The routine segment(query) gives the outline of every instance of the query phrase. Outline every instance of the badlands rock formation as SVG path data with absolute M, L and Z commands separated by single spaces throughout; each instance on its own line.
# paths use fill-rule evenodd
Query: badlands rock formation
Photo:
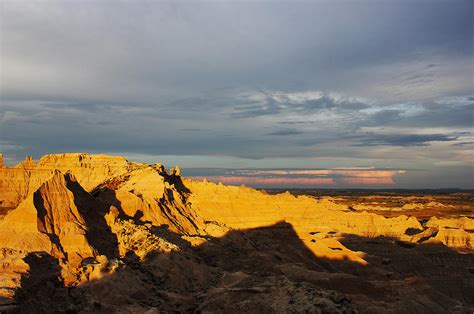
M 364 211 L 358 212 L 329 198 L 296 197 L 288 193 L 270 195 L 252 188 L 193 181 L 183 178 L 179 166 L 167 172 L 161 164 L 132 163 L 121 157 L 81 154 L 44 155 L 36 164 L 30 157 L 15 167 L 0 166 L 0 311 L 23 312 L 57 311 L 84 312 L 285 312 L 423 312 L 470 311 L 474 305 L 473 219 L 466 217 L 456 219 L 434 218 L 424 222 L 402 214 L 389 218 Z

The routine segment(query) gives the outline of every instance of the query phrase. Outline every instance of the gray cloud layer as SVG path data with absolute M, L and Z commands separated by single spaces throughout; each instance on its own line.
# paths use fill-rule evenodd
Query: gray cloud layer
M 318 167 L 318 162 L 328 163 L 324 167 L 364 165 L 388 168 L 419 168 L 444 174 L 451 179 L 445 185 L 470 186 L 469 180 L 456 177 L 460 169 L 472 172 L 474 95 L 473 87 L 472 3 L 468 1 L 357 2 L 236 2 L 218 3 L 196 2 L 61 2 L 51 1 L 31 2 L 1 1 L 0 6 L 1 57 L 0 82 L 0 149 L 14 160 L 29 152 L 36 157 L 44 153 L 68 151 L 84 151 L 120 153 L 136 156 L 192 156 L 209 161 L 218 156 L 231 168 L 236 158 L 247 158 L 245 166 L 254 166 L 261 160 L 285 160 L 285 167 Z M 411 180 L 420 186 L 426 180 L 419 177 Z

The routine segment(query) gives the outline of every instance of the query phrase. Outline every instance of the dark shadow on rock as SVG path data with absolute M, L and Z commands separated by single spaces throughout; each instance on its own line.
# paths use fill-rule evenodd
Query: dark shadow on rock
M 188 248 L 191 246 L 189 242 L 183 239 L 182 236 L 169 230 L 169 226 L 165 224 L 166 225 L 156 226 L 151 226 L 149 229 L 150 232 L 155 235 L 166 240 L 167 241 L 176 245 L 182 248 Z
M 95 311 L 90 304 L 99 304 L 101 313 L 129 309 L 132 304 L 144 310 L 154 307 L 161 312 L 204 312 L 233 313 L 248 312 L 255 313 L 278 312 L 350 312 L 356 307 L 362 312 L 432 313 L 468 310 L 474 306 L 474 275 L 470 272 L 474 267 L 474 255 L 458 253 L 442 245 L 432 244 L 421 244 L 409 249 L 397 244 L 397 239 L 387 237 L 369 238 L 351 235 L 345 235 L 341 242 L 351 250 L 366 252 L 367 266 L 346 259 L 340 260 L 317 257 L 299 238 L 292 226 L 284 221 L 271 226 L 229 232 L 221 238 L 212 238 L 198 246 L 181 246 L 181 251 L 163 252 L 152 252 L 142 261 L 133 253 L 129 253 L 123 260 L 126 266 L 109 276 L 80 287 L 90 298 L 89 303 L 79 310 Z M 179 245 L 179 236 L 164 228 L 155 227 L 154 233 Z
M 408 235 L 412 236 L 423 232 L 424 230 L 417 229 L 413 228 L 408 228 L 405 232 L 406 235 Z
M 183 193 L 186 194 L 192 193 L 191 192 L 184 184 L 180 175 L 172 175 L 165 173 L 161 173 L 161 174 L 164 178 L 165 182 L 167 182 L 170 184 L 174 185 L 177 191 L 183 194 Z
M 82 215 L 85 221 L 87 227 L 86 238 L 93 248 L 97 250 L 99 254 L 112 258 L 118 257 L 118 241 L 116 235 L 112 232 L 105 219 L 105 215 L 109 212 L 110 207 L 107 205 L 97 200 L 86 191 L 81 186 L 72 175 L 66 174 L 65 177 L 67 187 L 74 195 L 74 202 L 79 211 Z
M 391 281 L 412 280 L 416 278 L 432 288 L 438 293 L 439 300 L 450 298 L 474 306 L 474 276 L 469 270 L 474 264 L 474 253 L 462 254 L 439 243 L 407 244 L 395 238 L 386 237 L 366 238 L 354 235 L 346 235 L 341 243 L 348 248 L 355 251 L 364 251 L 367 255 L 365 259 L 370 263 L 363 270 L 363 274 L 366 278 L 383 279 L 386 275 Z
M 134 216 L 133 215 L 133 219 L 135 223 L 140 222 L 144 215 L 142 210 L 137 210 Z
M 45 313 L 58 311 L 60 308 L 65 314 L 69 310 L 73 313 L 73 300 L 69 297 L 68 288 L 64 286 L 61 277 L 61 268 L 57 259 L 45 252 L 31 252 L 23 260 L 29 265 L 30 271 L 21 277 L 21 288 L 16 292 L 15 297 L 18 306 L 14 312 L 25 313 Z
M 142 210 L 138 210 L 134 216 L 133 220 L 136 225 L 145 226 L 152 234 L 164 239 L 169 242 L 183 248 L 190 248 L 190 243 L 183 239 L 181 235 L 171 231 L 168 224 L 163 224 L 159 226 L 153 225 L 151 221 L 146 221 L 142 220 L 143 214 Z
M 121 203 L 116 196 L 116 192 L 112 188 L 105 186 L 101 185 L 93 190 L 90 194 L 96 199 L 102 203 L 114 206 L 118 210 L 119 214 L 118 218 L 123 219 L 130 219 L 133 217 L 128 216 L 123 210 Z

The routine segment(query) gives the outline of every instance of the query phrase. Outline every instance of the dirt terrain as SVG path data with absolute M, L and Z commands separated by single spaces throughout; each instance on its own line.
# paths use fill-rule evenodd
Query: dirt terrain
M 312 196 L 316 198 L 329 198 L 336 203 L 345 205 L 356 211 L 364 211 L 377 213 L 389 217 L 394 217 L 402 213 L 409 216 L 414 216 L 422 220 L 427 220 L 434 216 L 441 218 L 458 218 L 464 216 L 474 218 L 474 191 L 470 190 L 405 190 L 342 190 L 292 189 L 288 190 L 294 195 L 301 195 Z M 273 189 L 265 191 L 270 194 L 276 194 L 283 193 L 289 189 Z
M 252 188 L 189 180 L 181 176 L 179 166 L 168 171 L 160 164 L 133 163 L 121 157 L 73 153 L 43 156 L 37 163 L 29 158 L 16 166 L 0 168 L 0 204 L 3 216 L 0 221 L 0 311 L 16 313 L 54 312 L 87 313 L 233 312 L 324 313 L 441 313 L 450 312 L 467 313 L 474 311 L 474 222 L 471 193 L 399 195 L 299 195 L 259 191 Z

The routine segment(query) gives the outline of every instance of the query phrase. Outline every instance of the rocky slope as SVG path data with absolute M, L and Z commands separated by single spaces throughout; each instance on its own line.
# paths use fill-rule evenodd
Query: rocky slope
M 15 167 L 0 166 L 0 278 L 0 311 L 24 312 L 51 311 L 94 312 L 150 312 L 170 311 L 191 312 L 353 312 L 357 309 L 363 312 L 422 312 L 469 311 L 474 305 L 473 219 L 466 217 L 455 219 L 433 218 L 425 222 L 403 215 L 387 218 L 372 212 L 355 211 L 349 206 L 335 203 L 331 198 L 296 197 L 288 193 L 271 195 L 249 188 L 193 181 L 182 178 L 178 167 L 167 172 L 161 164 L 132 163 L 121 157 L 81 154 L 44 155 L 36 164 L 30 157 Z

